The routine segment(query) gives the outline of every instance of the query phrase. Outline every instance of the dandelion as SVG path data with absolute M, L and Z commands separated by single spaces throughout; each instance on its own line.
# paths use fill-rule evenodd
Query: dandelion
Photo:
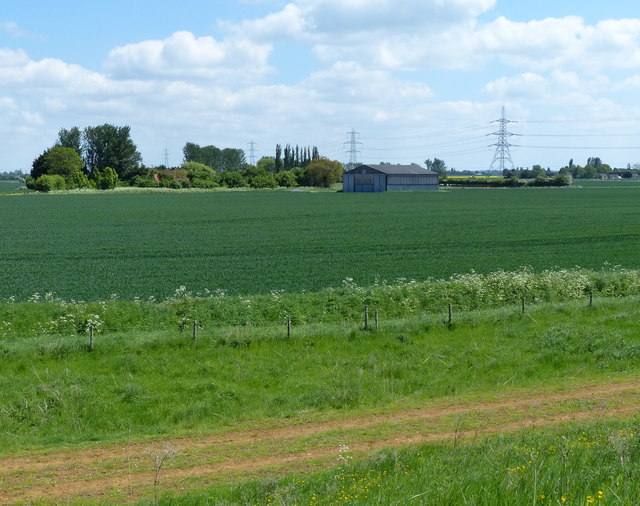
M 587 503 L 592 504 L 596 502 L 596 498 L 590 495 L 589 494 L 586 498 Z

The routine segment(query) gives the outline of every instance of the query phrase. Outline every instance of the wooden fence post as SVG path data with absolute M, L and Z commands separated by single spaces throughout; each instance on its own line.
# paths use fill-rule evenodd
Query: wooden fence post
M 378 330 L 379 330 L 379 312 L 376 308 L 375 313 L 375 329 Z
M 448 323 L 451 324 L 452 322 L 452 306 L 450 302 L 448 305 Z
M 593 304 L 593 293 L 591 290 L 589 300 L 589 306 L 591 307 Z
M 365 305 L 364 308 L 364 328 L 365 330 L 368 329 L 369 317 L 368 309 L 368 305 Z
M 287 338 L 291 338 L 291 327 L 292 325 L 291 318 L 289 315 L 287 318 Z
M 193 325 L 193 335 L 192 339 L 195 340 L 197 336 L 197 325 L 198 325 L 196 320 L 194 320 Z
M 522 313 L 525 313 L 525 299 L 524 295 L 521 299 L 522 307 Z
M 93 325 L 90 325 L 89 328 L 89 351 L 93 351 L 93 342 L 94 338 L 93 333 L 94 333 L 94 329 Z

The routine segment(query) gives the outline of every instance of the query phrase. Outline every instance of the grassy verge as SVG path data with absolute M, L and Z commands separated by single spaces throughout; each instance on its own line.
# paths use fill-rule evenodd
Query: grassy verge
M 528 304 L 588 299 L 591 293 L 595 298 L 640 295 L 640 270 L 609 267 L 596 272 L 578 268 L 537 272 L 527 267 L 513 272 L 499 271 L 488 274 L 472 273 L 453 276 L 447 279 L 431 279 L 421 282 L 403 279 L 390 283 L 381 282 L 367 287 L 359 286 L 350 278 L 344 280 L 341 287 L 324 289 L 316 292 L 291 293 L 276 291 L 263 295 L 231 296 L 222 291 L 193 293 L 185 287 L 178 288 L 172 296 L 164 300 L 119 300 L 115 297 L 109 300 L 93 302 L 69 301 L 57 298 L 52 294 L 34 294 L 28 302 L 7 301 L 0 304 L 0 341 L 19 340 L 29 335 L 67 337 L 87 332 L 89 325 L 94 326 L 96 332 L 111 333 L 190 330 L 195 320 L 204 330 L 230 326 L 258 327 L 284 325 L 285 319 L 290 317 L 294 326 L 319 323 L 362 322 L 364 305 L 369 306 L 372 323 L 375 309 L 385 319 L 424 314 L 444 314 L 450 303 L 454 312 L 503 307 L 509 304 L 519 308 L 523 296 Z
M 620 380 L 640 372 L 639 308 L 637 298 L 602 299 L 592 308 L 582 302 L 545 304 L 529 307 L 525 315 L 514 307 L 457 314 L 451 326 L 438 317 L 425 315 L 385 321 L 379 331 L 363 331 L 359 325 L 321 324 L 296 328 L 292 339 L 285 339 L 282 328 L 222 328 L 200 334 L 195 342 L 188 333 L 128 333 L 97 336 L 94 351 L 88 352 L 86 336 L 5 340 L 0 346 L 0 445 L 3 453 L 17 453 L 28 449 L 127 441 L 172 435 L 214 432 L 259 424 L 262 428 L 283 419 L 301 422 L 326 419 L 357 413 L 393 411 L 449 398 L 470 399 L 480 395 L 486 399 L 522 389 L 542 388 L 550 390 L 571 384 Z

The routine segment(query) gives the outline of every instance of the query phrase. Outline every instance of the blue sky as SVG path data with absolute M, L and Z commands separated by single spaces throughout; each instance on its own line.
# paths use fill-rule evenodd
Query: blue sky
M 33 159 L 54 143 L 58 129 L 107 123 L 128 125 L 147 165 L 162 164 L 166 150 L 171 165 L 181 164 L 181 147 L 187 142 L 245 149 L 254 140 L 258 155 L 272 155 L 275 144 L 317 145 L 323 155 L 346 162 L 345 134 L 353 128 L 359 133 L 359 162 L 423 163 L 426 158 L 441 157 L 451 168 L 487 169 L 493 160 L 495 121 L 505 105 L 513 134 L 511 154 L 516 167 L 537 164 L 556 169 L 572 160 L 584 164 L 588 156 L 599 156 L 614 167 L 640 163 L 640 24 L 634 5 L 626 0 L 534 0 L 306 0 L 272 1 L 137 0 L 98 2 L 32 0 L 6 3 L 0 12 L 0 170 L 29 169 Z

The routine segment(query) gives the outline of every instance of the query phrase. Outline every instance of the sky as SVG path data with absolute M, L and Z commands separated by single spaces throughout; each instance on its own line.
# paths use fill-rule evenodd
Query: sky
M 318 147 L 321 155 L 344 162 L 380 163 L 423 164 L 426 159 L 441 158 L 450 169 L 489 170 L 494 159 L 503 106 L 509 153 L 516 168 L 538 164 L 556 170 L 570 162 L 584 165 L 588 157 L 597 156 L 614 168 L 640 163 L 640 22 L 636 4 L 627 0 L 221 0 L 111 0 L 97 3 L 84 0 L 3 0 L 0 12 L 0 171 L 29 170 L 34 159 L 55 143 L 59 129 L 107 124 L 128 125 L 146 165 L 180 165 L 185 143 L 244 149 L 249 162 L 274 154 L 276 143 Z

